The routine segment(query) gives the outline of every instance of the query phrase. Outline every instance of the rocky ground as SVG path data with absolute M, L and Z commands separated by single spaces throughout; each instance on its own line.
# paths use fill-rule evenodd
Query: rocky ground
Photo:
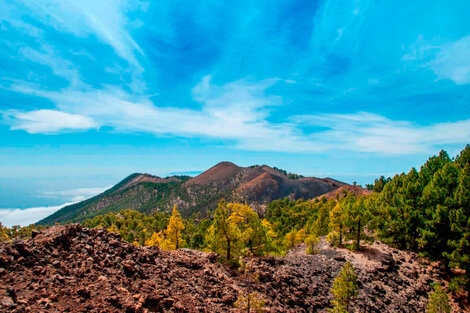
M 416 254 L 403 252 L 378 243 L 370 246 L 362 252 L 356 253 L 343 249 L 332 248 L 322 239 L 316 255 L 306 255 L 302 246 L 291 251 L 283 258 L 268 257 L 251 259 L 246 264 L 244 273 L 219 264 L 217 255 L 185 249 L 174 251 L 164 251 L 155 247 L 139 248 L 121 240 L 119 236 L 102 230 L 82 228 L 78 225 L 66 226 L 56 226 L 33 235 L 33 239 L 0 245 L 0 312 L 239 312 L 233 306 L 240 294 L 246 294 L 256 291 L 265 301 L 264 312 L 326 312 L 332 297 L 330 291 L 334 279 L 346 261 L 350 260 L 356 269 L 360 290 L 352 308 L 354 312 L 424 312 L 431 281 L 440 280 L 441 274 L 434 266 L 422 264 Z M 465 311 L 454 304 L 454 312 Z

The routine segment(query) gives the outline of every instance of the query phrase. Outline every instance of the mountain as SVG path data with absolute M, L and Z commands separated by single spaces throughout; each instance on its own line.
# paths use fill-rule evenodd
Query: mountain
M 247 167 L 242 167 L 230 162 L 221 162 L 197 176 L 192 178 L 188 176 L 173 176 L 164 178 L 140 173 L 132 174 L 110 189 L 92 198 L 63 208 L 42 220 L 37 224 L 48 225 L 66 222 L 79 222 L 91 217 L 109 212 L 117 212 L 123 209 L 132 209 L 147 213 L 158 211 L 169 211 L 175 204 L 183 216 L 188 217 L 197 212 L 205 213 L 209 210 L 216 207 L 221 198 L 246 202 L 258 207 L 273 200 L 288 197 L 295 199 L 310 199 L 349 185 L 339 181 L 329 178 L 304 177 L 264 165 L 258 165 Z

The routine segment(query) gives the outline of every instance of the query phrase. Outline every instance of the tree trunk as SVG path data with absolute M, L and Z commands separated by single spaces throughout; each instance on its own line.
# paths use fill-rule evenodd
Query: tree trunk
M 230 260 L 231 256 L 231 243 L 229 238 L 227 236 L 227 260 Z
M 361 224 L 361 219 L 359 219 L 357 229 L 356 247 L 357 250 L 360 250 L 360 240 Z
M 339 227 L 339 246 L 342 246 L 342 224 L 340 224 Z
M 177 234 L 176 232 L 176 251 L 179 247 L 178 232 Z

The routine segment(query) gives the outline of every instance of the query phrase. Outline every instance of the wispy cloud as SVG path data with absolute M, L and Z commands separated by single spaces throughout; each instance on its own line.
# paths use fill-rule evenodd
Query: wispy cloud
M 68 201 L 64 204 L 53 206 L 49 206 L 33 207 L 24 209 L 14 208 L 0 208 L 0 222 L 5 226 L 10 227 L 14 225 L 26 226 L 35 223 L 60 209 L 65 206 L 79 202 L 90 198 L 103 192 L 112 186 L 107 186 L 105 187 L 93 187 L 75 188 L 63 190 L 49 191 L 43 192 L 37 196 L 41 198 L 56 199 L 59 201 Z
M 449 79 L 458 84 L 470 84 L 470 36 L 466 36 L 457 41 L 444 45 L 431 63 L 431 66 L 434 71 L 440 78 Z
M 365 152 L 393 154 L 409 154 L 433 151 L 433 148 L 448 144 L 464 144 L 470 140 L 470 119 L 453 122 L 437 123 L 424 126 L 406 121 L 394 121 L 380 115 L 364 112 L 360 112 L 353 114 L 329 114 L 307 115 L 294 117 L 293 121 L 304 125 L 324 127 L 328 129 L 311 135 L 319 144 L 323 143 L 335 149 Z
M 52 70 L 53 74 L 61 77 L 65 79 L 69 82 L 71 86 L 76 88 L 84 86 L 79 72 L 71 62 L 60 57 L 56 51 L 51 46 L 46 44 L 42 44 L 40 49 L 36 50 L 29 47 L 24 47 L 20 48 L 19 53 L 23 56 L 36 63 L 44 65 L 48 67 Z
M 39 133 L 43 133 L 47 134 L 68 131 L 81 131 L 97 127 L 97 125 L 93 119 L 89 117 L 77 114 L 72 114 L 60 111 L 52 110 L 40 110 L 24 112 L 14 110 L 10 110 L 3 113 L 6 119 L 11 121 L 11 130 L 20 129 L 32 134 Z
M 144 71 L 141 61 L 145 57 L 145 53 L 132 36 L 132 31 L 142 24 L 137 18 L 129 18 L 128 13 L 135 11 L 145 11 L 148 4 L 139 0 L 124 0 L 120 1 L 106 0 L 99 1 L 85 0 L 46 0 L 30 1 L 18 0 L 11 3 L 2 4 L 1 8 L 4 12 L 0 13 L 0 21 L 7 21 L 9 26 L 30 36 L 34 43 L 33 47 L 40 45 L 41 49 L 37 50 L 31 47 L 23 47 L 23 43 L 19 44 L 22 55 L 37 63 L 51 66 L 55 75 L 68 77 L 72 83 L 78 82 L 78 71 L 70 67 L 70 62 L 62 59 L 58 53 L 52 49 L 51 42 L 46 36 L 53 29 L 58 33 L 62 34 L 61 39 L 65 39 L 64 34 L 68 34 L 72 37 L 98 41 L 111 47 L 114 51 L 117 57 L 127 62 L 126 70 L 132 78 L 128 86 L 135 92 L 142 92 L 145 88 L 145 82 L 141 79 Z M 69 53 L 78 48 L 73 45 L 64 50 Z
M 69 0 L 39 0 L 34 2 L 28 1 L 23 1 L 25 6 L 33 10 L 36 17 L 40 17 L 42 22 L 50 24 L 58 30 L 70 32 L 77 36 L 82 36 L 95 35 L 103 41 L 113 47 L 117 54 L 128 61 L 132 65 L 140 66 L 136 58 L 136 53 L 144 54 L 141 48 L 134 40 L 130 32 L 131 24 L 127 17 L 128 9 L 143 5 L 138 1 L 122 1 L 104 0 L 100 1 L 84 0 L 79 1 Z

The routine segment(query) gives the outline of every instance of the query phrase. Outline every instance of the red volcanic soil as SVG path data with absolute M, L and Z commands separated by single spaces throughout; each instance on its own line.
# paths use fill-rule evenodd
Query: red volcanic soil
M 281 178 L 277 175 L 274 175 L 268 172 L 263 172 L 265 173 L 259 175 L 253 179 L 237 188 L 236 192 L 240 194 L 246 193 L 250 193 L 258 195 L 269 192 L 272 193 L 276 193 L 279 191 Z
M 286 197 L 291 197 L 297 199 L 302 198 L 307 199 L 315 197 L 334 190 L 347 184 L 328 178 L 323 178 L 307 177 L 295 179 L 291 179 L 283 173 L 266 165 L 247 167 L 240 167 L 230 162 L 221 162 L 203 173 L 191 179 L 183 185 L 187 187 L 193 186 L 210 185 L 219 190 L 226 190 L 235 191 L 239 199 L 251 202 L 263 203 Z
M 186 185 L 197 184 L 201 185 L 214 183 L 217 184 L 221 184 L 232 178 L 242 171 L 242 168 L 233 163 L 229 162 L 221 162 L 206 171 L 191 179 L 185 183 Z
M 327 199 L 335 198 L 339 195 L 341 195 L 347 192 L 353 194 L 357 196 L 364 195 L 369 195 L 373 193 L 373 191 L 366 189 L 363 188 L 359 186 L 349 185 L 345 185 L 340 187 L 339 188 L 329 192 L 317 197 L 317 198 L 321 198 L 325 197 Z

